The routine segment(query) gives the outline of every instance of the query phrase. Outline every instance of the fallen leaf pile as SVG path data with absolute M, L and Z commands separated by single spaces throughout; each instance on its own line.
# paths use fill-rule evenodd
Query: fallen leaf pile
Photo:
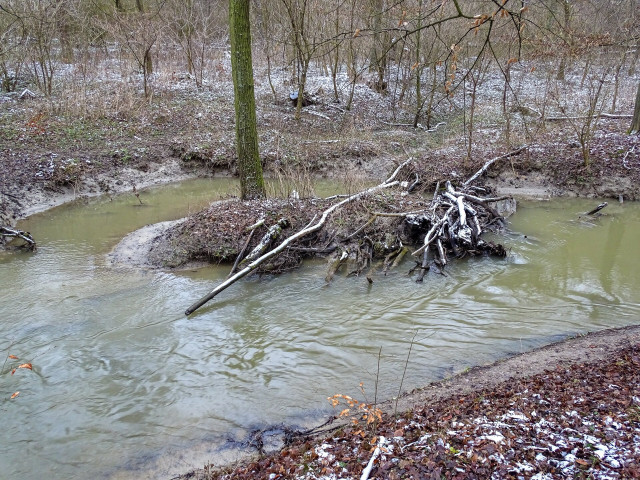
M 381 446 L 381 454 L 376 460 L 369 479 L 534 479 L 541 480 L 566 478 L 621 479 L 640 478 L 640 344 L 623 349 L 613 360 L 563 366 L 520 380 L 508 381 L 491 390 L 481 390 L 469 395 L 454 396 L 428 405 L 419 406 L 397 418 L 387 415 L 372 434 L 364 438 L 356 434 L 360 427 L 346 427 L 331 437 L 315 443 L 309 440 L 291 445 L 280 452 L 243 466 L 216 472 L 205 478 L 236 479 L 279 479 L 292 478 L 310 480 L 359 479 L 377 446 Z

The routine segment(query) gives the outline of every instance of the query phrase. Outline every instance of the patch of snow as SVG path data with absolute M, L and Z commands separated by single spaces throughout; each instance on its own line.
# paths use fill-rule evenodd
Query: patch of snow
M 323 443 L 315 448 L 315 452 L 318 456 L 320 458 L 325 459 L 329 461 L 333 461 L 336 457 L 331 453 L 326 451 L 327 449 L 332 448 L 332 445 L 331 445 L 327 443 Z
M 525 415 L 519 412 L 517 412 L 509 411 L 501 417 L 502 420 L 511 419 L 524 422 L 529 421 L 529 418 Z
M 502 434 L 498 432 L 498 433 L 491 435 L 482 435 L 478 437 L 478 440 L 488 440 L 498 444 L 502 444 L 505 438 Z

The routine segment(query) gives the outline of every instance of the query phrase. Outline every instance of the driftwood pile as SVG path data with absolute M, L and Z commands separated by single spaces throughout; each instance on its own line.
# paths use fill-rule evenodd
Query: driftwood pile
M 434 263 L 443 271 L 452 255 L 457 258 L 485 254 L 506 257 L 506 251 L 502 245 L 484 241 L 480 237 L 484 231 L 504 220 L 490 204 L 508 199 L 510 197 L 481 197 L 487 191 L 480 187 L 474 187 L 463 184 L 462 188 L 457 191 L 448 180 L 441 192 L 439 183 L 429 209 L 420 213 L 406 215 L 405 222 L 410 229 L 415 230 L 414 237 L 423 237 L 422 246 L 413 252 L 413 256 L 422 256 L 419 265 L 420 272 L 417 281 L 421 281 L 430 266 L 430 251 Z
M 329 263 L 328 282 L 339 267 L 355 257 L 357 265 L 352 274 L 359 275 L 367 268 L 372 269 L 373 256 L 384 257 L 384 271 L 397 265 L 409 250 L 405 244 L 422 245 L 412 253 L 418 260 L 416 266 L 412 271 L 419 269 L 417 281 L 421 281 L 431 265 L 436 265 L 441 273 L 451 257 L 460 258 L 469 255 L 489 254 L 503 257 L 507 254 L 503 246 L 480 239 L 483 232 L 504 220 L 491 204 L 511 197 L 489 197 L 484 189 L 470 185 L 494 162 L 511 155 L 519 153 L 520 149 L 510 154 L 498 157 L 486 163 L 480 171 L 456 189 L 448 180 L 441 189 L 439 183 L 431 201 L 419 201 L 422 207 L 409 212 L 373 212 L 366 223 L 338 242 L 329 250 L 336 251 Z M 251 253 L 244 257 L 246 248 L 253 233 L 253 229 L 228 278 L 184 312 L 189 315 L 234 283 L 248 274 L 255 271 L 265 262 L 284 252 L 303 249 L 312 251 L 314 248 L 303 248 L 303 241 L 323 228 L 328 219 L 336 210 L 387 189 L 399 187 L 403 189 L 401 195 L 407 195 L 415 189 L 420 180 L 402 181 L 397 179 L 400 172 L 413 161 L 409 159 L 399 166 L 389 178 L 380 184 L 355 194 L 346 196 L 312 219 L 308 225 L 280 242 L 275 240 L 289 223 L 285 218 L 281 220 L 269 230 Z M 374 242 L 361 232 L 381 217 L 392 217 L 395 221 L 395 229 L 390 242 Z M 349 244 L 358 234 L 364 238 L 355 249 Z M 265 225 L 260 221 L 251 228 Z M 367 281 L 372 282 L 371 276 L 366 274 Z

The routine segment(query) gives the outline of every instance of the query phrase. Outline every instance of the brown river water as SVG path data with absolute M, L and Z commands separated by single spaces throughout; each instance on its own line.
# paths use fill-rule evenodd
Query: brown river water
M 385 276 L 378 274 L 370 287 L 366 281 L 337 275 L 329 286 L 324 281 L 326 265 L 319 260 L 285 276 L 244 279 L 221 294 L 209 305 L 187 319 L 182 312 L 226 276 L 229 267 L 210 267 L 182 273 L 146 271 L 110 266 L 105 256 L 124 235 L 147 224 L 178 218 L 237 188 L 227 180 L 196 180 L 142 192 L 143 206 L 134 196 L 95 199 L 64 206 L 31 217 L 18 226 L 32 233 L 40 245 L 37 253 L 0 253 L 0 362 L 10 354 L 21 358 L 6 363 L 0 379 L 0 422 L 1 426 L 0 478 L 38 479 L 131 478 L 165 478 L 227 455 L 249 430 L 272 425 L 311 425 L 332 412 L 327 396 L 340 393 L 362 398 L 358 385 L 362 382 L 369 401 L 386 399 L 397 395 L 406 363 L 403 392 L 479 364 L 575 334 L 638 323 L 640 316 L 640 204 L 611 202 L 600 219 L 580 219 L 577 215 L 597 205 L 598 200 L 563 199 L 541 202 L 520 202 L 517 213 L 509 219 L 510 233 L 499 239 L 510 250 L 507 259 L 479 258 L 451 262 L 445 276 L 430 272 L 420 285 L 407 276 L 411 261 Z M 21 369 L 10 376 L 11 365 L 31 361 L 34 370 Z

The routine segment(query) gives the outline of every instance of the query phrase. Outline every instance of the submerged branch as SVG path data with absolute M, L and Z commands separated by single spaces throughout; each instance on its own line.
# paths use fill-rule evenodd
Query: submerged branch
M 32 236 L 29 232 L 26 232 L 8 227 L 0 226 L 0 237 L 19 238 L 26 242 L 26 247 L 28 250 L 35 251 L 36 249 L 36 243 Z

